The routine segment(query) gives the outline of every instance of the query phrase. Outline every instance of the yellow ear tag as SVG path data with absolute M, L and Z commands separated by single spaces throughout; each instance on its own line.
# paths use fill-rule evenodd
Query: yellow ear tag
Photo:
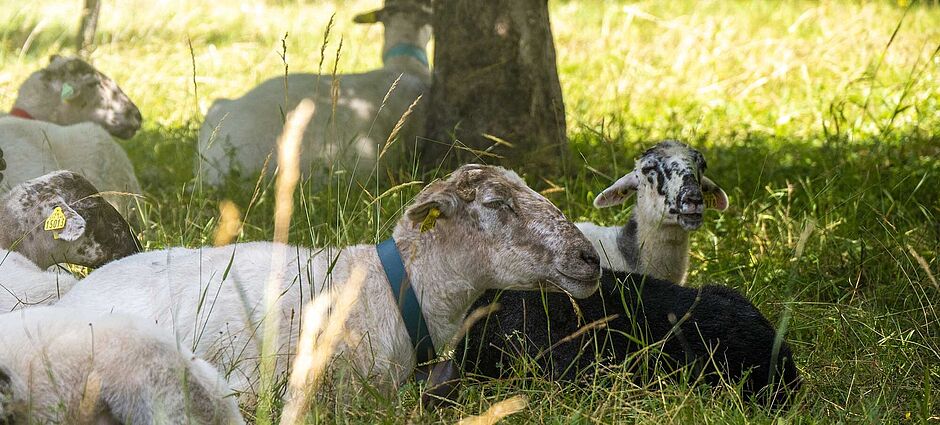
M 65 228 L 66 222 L 66 217 L 60 206 L 55 208 L 48 218 L 44 221 L 44 231 L 53 231 L 60 230 Z M 58 232 L 53 232 L 53 238 L 58 240 Z
M 422 233 L 430 230 L 434 228 L 436 224 L 437 219 L 440 214 L 440 210 L 437 208 L 431 208 L 423 221 L 420 226 L 420 232 Z

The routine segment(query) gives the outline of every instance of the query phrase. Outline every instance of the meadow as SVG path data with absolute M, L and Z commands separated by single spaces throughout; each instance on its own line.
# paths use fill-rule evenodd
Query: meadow
M 590 205 L 594 195 L 631 168 L 633 158 L 660 138 L 679 138 L 700 149 L 708 160 L 708 175 L 729 193 L 732 207 L 722 214 L 707 212 L 705 226 L 693 236 L 690 286 L 717 282 L 740 290 L 787 335 L 805 384 L 793 409 L 774 413 L 740 399 L 733 388 L 692 387 L 686 380 L 664 379 L 640 385 L 619 369 L 587 385 L 567 386 L 530 377 L 464 386 L 458 406 L 437 411 L 424 409 L 418 401 L 420 387 L 410 384 L 389 401 L 367 396 L 342 409 L 320 399 L 308 418 L 312 422 L 387 423 L 457 421 L 519 394 L 529 401 L 508 423 L 940 423 L 940 130 L 940 7 L 933 4 L 881 1 L 551 1 L 550 5 L 573 160 L 569 168 L 529 184 L 546 195 L 572 219 L 611 224 L 624 223 L 630 208 L 598 211 Z M 352 15 L 381 6 L 378 0 L 209 2 L 174 0 L 104 2 L 92 63 L 119 83 L 140 108 L 146 122 L 136 137 L 123 142 L 144 188 L 137 225 L 145 249 L 212 244 L 223 200 L 230 200 L 241 210 L 244 222 L 238 241 L 272 239 L 273 182 L 234 181 L 219 189 L 206 187 L 193 175 L 198 127 L 213 98 L 235 97 L 268 78 L 290 72 L 312 72 L 359 72 L 380 66 L 382 28 L 352 24 Z M 289 241 L 307 245 L 371 243 L 384 239 L 419 185 L 401 185 L 410 181 L 429 181 L 434 175 L 408 175 L 406 179 L 359 188 L 337 173 L 326 182 L 303 181 L 296 196 Z M 81 1 L 0 1 L 0 105 L 12 105 L 19 83 L 56 53 L 68 52 L 76 31 Z M 336 20 L 327 40 L 323 35 L 332 16 Z

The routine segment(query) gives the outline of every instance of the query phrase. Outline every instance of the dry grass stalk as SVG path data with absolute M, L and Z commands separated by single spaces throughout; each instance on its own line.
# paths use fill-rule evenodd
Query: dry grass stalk
M 914 258 L 918 264 L 923 270 L 927 275 L 930 281 L 935 288 L 935 289 L 940 290 L 940 284 L 930 269 L 928 262 L 920 255 L 916 251 L 911 245 L 906 245 L 909 252 Z
M 491 425 L 496 423 L 500 420 L 505 417 L 523 410 L 528 404 L 528 400 L 526 396 L 522 395 L 517 395 L 499 402 L 493 405 L 482 414 L 478 416 L 470 416 L 459 421 L 457 425 Z
M 287 117 L 283 131 L 278 140 L 278 165 L 275 198 L 275 215 L 274 242 L 277 243 L 273 251 L 271 261 L 271 270 L 265 286 L 265 311 L 270 312 L 266 316 L 262 335 L 261 356 L 261 392 L 262 396 L 258 410 L 261 415 L 269 414 L 273 403 L 274 391 L 273 373 L 275 366 L 278 341 L 279 315 L 276 308 L 284 276 L 284 270 L 287 262 L 288 248 L 286 244 L 288 240 L 290 220 L 293 212 L 293 194 L 300 176 L 299 162 L 301 141 L 305 130 L 313 116 L 315 109 L 313 101 L 304 98 Z M 259 418 L 259 422 L 265 422 L 267 418 Z
M 303 319 L 302 331 L 298 343 L 298 348 L 289 382 L 291 395 L 285 406 L 281 420 L 282 425 L 302 424 L 311 402 L 332 358 L 337 344 L 345 335 L 344 325 L 353 305 L 358 298 L 366 276 L 364 268 L 356 266 L 352 272 L 348 280 L 338 293 L 318 297 L 307 305 Z
M 419 95 L 402 115 L 389 135 L 379 155 L 379 160 L 383 157 L 392 144 L 406 121 L 413 111 L 414 109 L 421 99 L 423 95 Z
M 213 242 L 214 246 L 220 246 L 227 245 L 234 241 L 241 231 L 242 227 L 241 214 L 239 209 L 236 204 L 229 200 L 224 200 L 219 204 L 220 218 L 218 226 L 214 234 Z
M 84 386 L 79 403 L 76 421 L 77 423 L 86 424 L 90 424 L 94 422 L 98 412 L 99 402 L 101 391 L 101 381 L 100 377 L 96 372 L 92 371 L 87 377 L 84 383 Z

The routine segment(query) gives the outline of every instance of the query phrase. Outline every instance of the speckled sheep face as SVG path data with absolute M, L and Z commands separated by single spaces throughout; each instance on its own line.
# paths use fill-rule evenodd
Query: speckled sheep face
M 139 243 L 125 220 L 111 205 L 99 196 L 96 188 L 82 176 L 70 171 L 58 171 L 27 181 L 16 186 L 0 201 L 0 228 L 4 229 L 0 237 L 0 246 L 18 251 L 42 268 L 47 267 L 57 262 L 65 262 L 92 267 L 98 267 L 110 261 L 139 252 Z M 44 223 L 57 208 L 63 212 L 65 222 L 51 230 L 46 230 Z
M 728 198 L 724 191 L 704 175 L 706 163 L 701 153 L 677 141 L 668 140 L 660 143 L 649 149 L 636 161 L 634 170 L 603 191 L 595 200 L 594 205 L 600 208 L 623 203 L 635 191 L 637 195 L 636 214 L 649 222 L 658 222 L 663 225 L 678 225 L 687 230 L 695 230 L 702 225 L 704 209 L 712 208 L 723 211 L 728 205 Z
M 576 297 L 585 297 L 594 292 L 600 273 L 599 258 L 592 246 L 576 227 L 548 200 L 528 187 L 516 173 L 498 167 L 475 165 L 465 165 L 454 172 L 447 180 L 432 184 L 419 195 L 415 203 L 406 214 L 419 228 L 436 209 L 441 214 L 432 230 L 439 243 L 448 245 L 451 267 L 466 269 L 490 284 L 485 288 L 544 289 L 565 291 Z
M 49 118 L 60 125 L 68 125 L 83 122 L 96 122 L 114 136 L 124 139 L 132 137 L 141 126 L 141 114 L 137 107 L 114 81 L 81 59 L 74 57 L 63 57 L 54 55 L 48 66 L 39 72 L 39 79 L 44 84 L 49 97 L 59 102 L 55 117 Z

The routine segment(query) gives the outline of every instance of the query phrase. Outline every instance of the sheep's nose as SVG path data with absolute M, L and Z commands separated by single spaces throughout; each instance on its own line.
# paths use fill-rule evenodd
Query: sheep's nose
M 679 213 L 684 214 L 694 214 L 703 212 L 704 208 L 704 201 L 702 192 L 696 188 L 683 191 L 682 192 L 679 197 Z
M 130 112 L 126 114 L 127 127 L 132 127 L 139 128 L 142 122 L 142 118 L 141 114 L 137 108 L 133 108 Z
M 600 266 L 600 259 L 596 251 L 592 248 L 588 248 L 580 250 L 580 259 L 589 266 L 593 268 Z

